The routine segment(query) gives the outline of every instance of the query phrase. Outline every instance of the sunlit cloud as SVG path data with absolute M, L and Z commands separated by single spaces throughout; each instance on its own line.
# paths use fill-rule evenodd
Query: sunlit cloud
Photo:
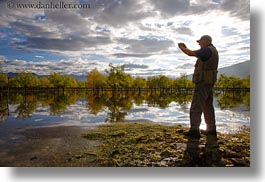
M 0 55 L 6 60 L 3 67 L 8 72 L 27 70 L 41 74 L 57 71 L 67 72 L 61 69 L 62 62 L 68 61 L 72 64 L 68 69 L 69 73 L 82 74 L 93 68 L 102 68 L 98 65 L 104 65 L 104 70 L 109 63 L 121 65 L 144 65 L 144 68 L 131 68 L 128 72 L 141 75 L 146 74 L 164 74 L 176 76 L 183 72 L 191 73 L 192 69 L 185 69 L 185 65 L 194 64 L 195 58 L 189 57 L 180 52 L 177 46 L 177 42 L 185 42 L 188 47 L 193 50 L 199 49 L 196 40 L 206 33 L 213 37 L 213 42 L 220 54 L 220 68 L 241 62 L 250 60 L 250 23 L 249 0 L 222 1 L 216 0 L 168 0 L 164 1 L 152 0 L 129 1 L 125 0 L 109 0 L 87 1 L 91 4 L 89 9 L 17 9 L 9 10 L 6 5 L 7 1 L 0 1 Z M 76 0 L 69 0 L 68 3 L 80 3 Z M 14 4 L 22 3 L 18 0 L 13 0 Z M 41 0 L 43 4 L 51 1 Z M 34 1 L 27 1 L 27 3 L 37 3 Z M 159 73 L 159 68 L 163 68 Z

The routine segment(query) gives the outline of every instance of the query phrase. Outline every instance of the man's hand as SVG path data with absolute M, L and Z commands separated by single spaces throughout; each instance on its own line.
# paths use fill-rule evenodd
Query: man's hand
M 195 52 L 188 49 L 184 43 L 178 43 L 178 47 L 186 54 L 190 56 L 195 56 L 196 58 L 196 53 Z
M 180 49 L 185 48 L 187 48 L 185 44 L 183 43 L 178 43 L 178 45 Z

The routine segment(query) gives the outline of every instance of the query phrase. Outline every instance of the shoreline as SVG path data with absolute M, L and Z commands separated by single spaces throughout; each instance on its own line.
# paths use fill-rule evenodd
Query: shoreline
M 17 133 L 24 137 L 23 142 L 5 146 L 5 150 L 1 151 L 0 155 L 3 160 L 0 162 L 0 166 L 39 167 L 68 167 L 117 166 L 129 166 L 133 167 L 140 166 L 168 167 L 187 166 L 191 167 L 194 166 L 221 166 L 250 167 L 250 134 L 248 129 L 245 129 L 236 134 L 224 134 L 218 133 L 218 139 L 210 138 L 203 134 L 200 140 L 190 139 L 183 137 L 182 133 L 188 129 L 181 126 L 169 126 L 152 123 L 130 123 L 114 123 L 96 126 L 95 128 L 86 128 L 70 126 L 44 127 L 24 130 Z

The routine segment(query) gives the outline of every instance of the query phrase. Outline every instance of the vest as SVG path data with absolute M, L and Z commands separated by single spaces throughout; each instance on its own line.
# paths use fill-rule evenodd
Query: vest
M 210 49 L 212 53 L 211 57 L 206 61 L 203 62 L 199 57 L 196 62 L 193 76 L 192 80 L 194 84 L 201 82 L 203 82 L 207 84 L 214 84 L 217 80 L 217 71 L 219 59 L 218 53 L 216 49 L 213 45 L 209 45 L 208 48 L 210 48 Z

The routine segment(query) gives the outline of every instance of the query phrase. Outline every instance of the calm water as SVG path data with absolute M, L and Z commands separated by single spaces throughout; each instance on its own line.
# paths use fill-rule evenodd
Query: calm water
M 150 122 L 174 125 L 175 124 L 180 124 L 184 126 L 189 126 L 189 109 L 192 95 L 188 94 L 178 93 L 170 95 L 165 95 L 150 93 L 125 93 L 121 94 L 103 93 L 96 94 L 81 92 L 67 92 L 63 93 L 47 94 L 41 93 L 35 94 L 29 93 L 25 95 L 16 93 L 6 95 L 2 93 L 0 99 L 0 143 L 7 137 L 17 137 L 12 135 L 13 132 L 39 127 L 66 126 L 75 126 L 88 127 L 111 122 Z M 216 115 L 217 128 L 219 132 L 226 133 L 237 131 L 242 126 L 250 127 L 249 93 L 227 93 L 223 94 L 215 94 L 214 103 Z M 202 115 L 202 122 L 201 129 L 205 128 L 204 120 Z

